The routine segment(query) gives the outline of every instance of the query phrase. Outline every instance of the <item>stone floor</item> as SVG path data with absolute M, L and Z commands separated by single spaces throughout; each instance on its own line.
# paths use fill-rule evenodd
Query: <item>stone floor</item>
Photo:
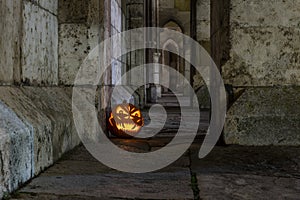
M 300 147 L 243 147 L 239 146 L 215 147 L 211 154 L 204 159 L 200 160 L 196 157 L 202 140 L 198 139 L 182 157 L 170 166 L 157 172 L 142 174 L 132 174 L 122 173 L 111 169 L 103 165 L 96 160 L 81 146 L 64 156 L 60 161 L 12 195 L 11 199 L 106 199 L 295 199 L 299 199 L 300 195 Z M 164 138 L 160 138 L 152 141 L 118 140 L 113 141 L 118 145 L 127 146 L 130 151 L 140 150 L 146 151 L 163 146 L 168 141 Z
M 82 199 L 235 199 L 239 200 L 248 199 L 300 199 L 300 147 L 275 147 L 271 146 L 265 147 L 221 146 L 216 146 L 212 152 L 204 159 L 198 159 L 198 154 L 208 122 L 208 114 L 204 112 L 201 116 L 200 128 L 196 140 L 182 157 L 168 167 L 155 172 L 140 174 L 131 174 L 119 172 L 106 167 L 91 156 L 84 146 L 80 146 L 66 155 L 58 162 L 7 199 L 17 200 L 26 199 L 46 200 L 51 199 L 61 199 L 65 200 Z M 157 150 L 170 142 L 178 127 L 178 114 L 174 111 L 169 112 L 166 125 L 157 136 L 149 139 L 111 139 L 115 144 L 124 149 L 135 152 L 148 152 Z

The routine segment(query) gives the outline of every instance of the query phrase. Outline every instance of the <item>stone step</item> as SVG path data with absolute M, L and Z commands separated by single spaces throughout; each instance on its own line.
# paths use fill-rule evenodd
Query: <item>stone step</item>
M 172 93 L 162 93 L 162 97 L 170 97 L 183 96 L 183 94 L 181 93 L 174 93 L 176 94 Z
M 270 87 L 266 88 L 248 88 L 242 95 L 232 106 L 228 111 L 224 130 L 225 142 L 228 144 L 251 145 L 300 145 L 300 136 L 299 132 L 300 128 L 300 87 L 289 88 L 287 87 Z

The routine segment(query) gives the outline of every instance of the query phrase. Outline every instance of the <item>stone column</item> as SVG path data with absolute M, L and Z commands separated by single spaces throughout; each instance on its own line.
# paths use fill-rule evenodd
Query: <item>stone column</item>
M 161 93 L 160 78 L 160 68 L 159 61 L 161 54 L 159 53 L 154 53 L 153 55 L 154 67 L 152 77 L 153 75 L 153 84 L 151 86 L 151 101 L 155 103 L 156 101 L 157 103 L 157 99 L 161 97 Z
M 191 64 L 186 60 L 187 58 L 191 58 L 191 49 L 189 48 L 185 49 L 184 50 L 184 54 L 186 59 L 185 58 L 184 65 L 185 63 L 184 71 L 184 75 L 186 79 L 189 83 L 191 80 L 190 81 L 191 77 L 191 66 L 190 66 Z M 189 85 L 186 84 L 188 83 L 184 83 L 183 90 L 184 96 L 185 96 L 189 95 L 191 91 L 189 91 Z M 190 45 L 186 43 L 188 42 L 184 40 L 184 47 L 189 47 Z

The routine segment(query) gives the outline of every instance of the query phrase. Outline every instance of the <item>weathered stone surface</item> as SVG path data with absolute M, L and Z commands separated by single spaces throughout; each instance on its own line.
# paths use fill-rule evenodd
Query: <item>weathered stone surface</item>
M 126 6 L 128 7 L 128 11 L 130 12 L 130 16 L 134 18 L 142 18 L 143 20 L 144 14 L 144 8 L 143 3 L 139 3 L 141 4 L 135 4 Z
M 197 40 L 200 41 L 210 41 L 210 0 L 198 0 L 196 5 L 197 7 Z
M 124 63 L 122 63 L 121 57 L 117 57 L 116 55 L 120 55 L 123 47 L 121 42 L 119 39 L 115 38 L 116 39 L 112 39 L 112 47 L 111 51 L 112 63 L 111 69 L 112 67 L 112 74 L 111 72 L 112 78 L 112 83 L 113 85 L 117 84 L 121 84 L 118 82 L 121 80 L 122 74 L 122 67 L 126 67 Z M 121 5 L 116 0 L 112 0 L 111 3 L 111 28 L 110 26 L 112 36 L 116 34 L 121 33 L 123 28 L 123 21 L 121 21 L 125 19 L 124 11 L 122 9 Z
M 174 0 L 162 0 L 164 1 L 159 1 L 160 4 L 159 5 L 160 8 L 164 8 L 165 9 L 170 8 L 174 8 L 175 4 Z
M 1 29 L 0 39 L 0 84 L 11 84 L 15 81 L 20 83 L 20 47 L 21 41 L 20 37 L 21 23 L 21 13 L 22 1 L 16 0 L 2 0 L 0 8 L 0 31 Z
M 198 157 L 199 145 L 195 145 L 191 149 L 192 154 L 191 163 L 192 172 L 197 174 L 198 186 L 200 190 L 200 197 L 203 199 L 268 199 L 272 198 L 277 199 L 297 199 L 300 191 L 299 172 L 300 162 L 299 147 L 280 147 L 276 146 L 258 147 L 233 146 L 221 147 L 215 147 L 211 153 L 206 158 L 199 160 Z
M 231 19 L 232 23 L 240 24 L 238 26 L 245 26 L 245 27 L 249 26 L 272 27 L 276 27 L 280 26 L 287 27 L 299 27 L 299 22 L 300 2 L 292 0 L 279 1 L 275 0 L 265 1 L 254 0 L 250 1 L 237 0 L 233 0 L 231 3 L 232 10 L 231 11 Z
M 257 145 L 296 145 L 300 143 L 299 130 L 299 108 L 298 95 L 299 89 L 295 88 L 271 88 L 270 86 L 299 86 L 300 80 L 299 72 L 300 62 L 299 19 L 300 19 L 298 2 L 290 0 L 284 1 L 273 1 L 263 2 L 255 0 L 251 1 L 232 0 L 230 14 L 230 41 L 231 45 L 229 61 L 222 68 L 222 73 L 225 83 L 231 84 L 236 87 L 270 87 L 266 88 L 248 89 L 237 102 L 233 105 L 229 111 L 225 128 L 225 139 L 228 144 Z
M 23 16 L 23 25 L 22 48 L 22 81 L 28 84 L 56 85 L 57 85 L 58 81 L 58 26 L 57 17 L 51 13 L 41 8 L 37 5 L 29 1 L 23 1 L 24 5 Z M 57 7 L 57 1 L 52 1 L 53 8 Z
M 80 143 L 73 121 L 71 106 L 71 88 L 67 89 L 61 88 L 48 88 L 26 87 L 16 88 L 18 87 L 0 87 L 0 100 L 9 107 L 16 117 L 11 119 L 9 116 L 1 116 L 5 121 L 15 119 L 16 124 L 9 123 L 10 125 L 1 122 L 0 130 L 4 129 L 4 133 L 7 138 L 11 137 L 11 141 L 3 140 L 0 150 L 5 155 L 12 155 L 12 165 L 10 170 L 15 170 L 15 179 L 12 183 L 6 182 L 4 184 L 12 184 L 10 191 L 39 173 L 61 157 L 63 153 L 73 148 Z M 10 146 L 9 151 L 5 144 Z M 30 174 L 26 173 L 30 168 Z M 17 131 L 13 132 L 15 126 Z M 8 156 L 4 162 L 7 163 Z M 28 160 L 24 163 L 23 159 Z M 0 109 L 1 113 L 4 110 Z M 10 127 L 11 125 L 11 129 L 6 129 Z M 16 165 L 14 162 L 18 162 Z
M 59 14 L 58 13 L 58 1 L 60 0 L 51 0 L 53 1 L 45 0 L 35 0 L 39 5 L 40 6 L 44 9 L 54 14 L 55 15 Z
M 32 127 L 28 124 L 24 123 L 17 115 L 0 100 L 0 199 L 5 194 L 3 193 L 8 193 L 18 188 L 20 184 L 24 183 L 30 179 L 33 175 L 34 168 L 33 153 L 33 134 Z
M 21 190 L 22 193 L 44 193 L 67 196 L 70 195 L 87 196 L 91 198 L 97 197 L 108 198 L 113 198 L 115 199 L 120 198 L 133 199 L 137 197 L 141 197 L 144 199 L 193 199 L 193 195 L 189 185 L 189 174 L 186 170 L 185 172 L 170 173 L 156 173 L 135 175 L 133 174 L 122 174 L 124 173 L 87 176 L 81 176 L 77 175 L 69 176 L 65 176 L 60 178 L 54 177 L 41 177 L 32 181 L 31 185 Z
M 88 18 L 87 24 L 89 28 L 88 29 L 88 36 L 90 48 L 91 50 L 95 48 L 99 43 L 99 42 L 103 41 L 104 35 L 104 10 L 104 3 L 106 2 L 95 0 L 91 0 L 89 5 L 89 9 Z
M 180 27 L 181 28 L 183 33 L 189 35 L 190 33 L 190 5 L 189 1 L 181 2 L 183 1 L 178 1 L 174 0 L 173 2 L 159 1 L 159 25 L 160 27 L 164 27 L 168 22 L 173 21 L 177 23 Z
M 59 80 L 60 84 L 67 85 L 73 85 L 77 74 L 79 69 L 87 55 L 90 49 L 87 38 L 88 30 L 87 26 L 84 24 L 78 24 L 73 23 L 69 24 L 61 24 L 59 34 Z
M 283 199 L 297 199 L 299 194 L 300 180 L 295 178 L 269 177 L 252 175 L 218 174 L 208 174 L 206 175 L 198 175 L 197 177 L 199 181 L 200 193 L 200 197 L 203 199 L 237 199 L 241 200 L 256 199 L 270 199 L 270 198 L 278 200 Z
M 200 160 L 198 157 L 199 150 L 201 142 L 193 145 L 191 148 L 191 167 L 192 171 L 198 174 L 233 174 L 267 176 L 274 177 L 299 178 L 300 172 L 300 162 L 299 147 L 283 146 L 243 146 L 233 145 L 224 147 L 220 146 L 216 146 L 208 156 Z
M 200 109 L 209 109 L 211 107 L 210 102 L 210 95 L 208 89 L 206 85 L 202 86 L 199 90 L 198 89 L 196 93 L 199 106 Z M 194 103 L 195 105 L 195 102 Z
M 60 0 L 59 3 L 59 10 L 58 15 L 59 23 L 86 23 L 88 17 L 88 13 L 89 9 L 88 10 L 90 0 L 86 1 L 88 0 Z
M 78 71 L 84 60 L 91 51 L 103 40 L 104 36 L 104 2 L 95 0 L 83 1 L 78 1 L 69 0 L 63 1 L 59 4 L 59 17 L 58 15 L 59 23 L 59 85 L 73 85 L 76 76 Z
M 196 28 L 197 36 L 197 40 L 202 47 L 208 52 L 212 51 L 211 50 L 211 41 L 210 43 L 211 35 L 211 7 L 210 9 L 211 4 L 210 0 L 201 0 L 196 2 L 198 3 L 196 4 L 197 8 L 197 23 Z M 200 74 L 197 71 L 193 79 L 193 85 L 194 89 L 198 92 L 196 94 L 198 99 L 199 107 L 203 109 L 206 109 L 210 108 L 210 96 L 204 81 Z
M 193 194 L 190 185 L 190 178 L 188 166 L 186 164 L 177 162 L 176 167 L 172 166 L 168 167 L 168 170 L 164 170 L 157 172 L 141 174 L 131 174 L 118 172 L 103 165 L 96 160 L 86 151 L 84 147 L 79 147 L 73 151 L 55 165 L 45 172 L 39 177 L 35 179 L 27 186 L 19 191 L 19 196 L 14 197 L 17 199 L 30 198 L 30 193 L 41 198 L 44 194 L 48 194 L 54 197 L 64 196 L 94 199 L 98 198 L 107 199 L 117 199 L 121 198 L 132 199 L 138 198 L 145 199 L 193 199 Z
M 229 144 L 254 145 L 300 145 L 300 137 L 299 133 L 300 127 L 300 116 L 299 112 L 300 108 L 299 96 L 300 92 L 300 87 L 286 87 L 280 88 L 255 88 L 247 89 L 243 95 L 235 102 L 228 112 L 224 132 L 225 142 Z
M 284 1 L 273 1 L 263 2 L 255 0 L 250 3 L 246 1 L 235 0 L 231 2 L 230 30 L 231 40 L 230 60 L 222 67 L 223 76 L 226 82 L 235 86 L 261 86 L 284 85 L 300 85 L 300 79 L 299 72 L 300 64 L 300 42 L 299 21 L 300 17 L 299 6 L 299 2 L 290 0 Z
M 28 1 L 30 0 L 19 1 L 15 0 L 11 1 L 1 1 L 1 27 L 3 27 L 0 42 L 1 47 L 0 58 L 0 63 L 1 67 L 0 72 L 0 83 L 5 84 L 11 84 L 14 82 L 20 83 L 22 81 L 28 84 L 44 84 L 53 85 L 57 84 L 58 78 L 58 60 L 57 52 L 58 30 L 56 14 L 57 12 L 57 0 L 49 1 L 42 0 Z
M 121 173 L 104 166 L 98 162 L 81 146 L 68 154 L 60 161 L 26 186 L 15 194 L 12 199 L 107 199 L 194 199 L 198 194 L 197 189 L 200 189 L 200 199 L 297 199 L 300 191 L 299 173 L 300 161 L 299 147 L 244 147 L 240 146 L 216 147 L 206 158 L 199 160 L 198 155 L 202 140 L 194 143 L 188 152 L 180 159 L 164 169 L 152 173 L 142 174 L 131 174 Z M 157 140 L 151 147 L 154 148 L 161 140 Z M 190 175 L 191 171 L 193 175 L 192 179 Z

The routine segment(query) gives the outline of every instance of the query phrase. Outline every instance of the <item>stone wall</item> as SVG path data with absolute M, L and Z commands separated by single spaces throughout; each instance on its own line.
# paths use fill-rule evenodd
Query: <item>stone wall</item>
M 184 34 L 190 35 L 190 0 L 183 1 L 171 0 L 163 0 L 159 1 L 159 26 L 162 27 L 170 21 L 174 21 L 175 22 L 180 26 L 183 31 Z
M 0 199 L 5 193 L 13 191 L 51 165 L 62 156 L 65 152 L 70 150 L 80 143 L 73 121 L 71 105 L 72 88 L 64 86 L 72 85 L 76 74 L 82 61 L 89 51 L 97 45 L 103 38 L 103 1 L 95 0 L 84 1 L 50 0 L 0 0 L 0 25 L 1 29 L 0 44 L 0 152 Z
M 117 40 L 112 40 L 112 47 L 111 51 L 112 59 L 112 83 L 113 85 L 117 84 L 121 84 L 117 82 L 121 79 L 123 73 L 125 72 L 124 68 L 126 67 L 126 60 L 124 60 L 124 57 L 118 57 L 114 55 L 119 54 L 121 54 L 120 53 L 123 47 L 121 42 Z M 121 4 L 121 1 L 111 0 L 111 12 L 110 14 L 111 18 L 110 23 L 111 21 L 110 31 L 112 36 L 121 33 L 125 28 L 125 6 Z M 121 103 L 123 102 L 118 102 Z
M 22 65 L 22 81 L 27 84 L 36 85 L 58 85 L 58 34 L 57 11 L 57 6 L 58 0 L 54 0 L 50 2 L 45 1 L 35 1 L 23 0 L 23 11 L 22 48 L 22 57 L 21 61 Z
M 196 26 L 196 34 L 197 38 L 196 38 L 199 43 L 206 51 L 210 53 L 211 51 L 211 0 L 197 0 L 196 5 L 196 13 L 197 17 Z M 210 107 L 210 96 L 207 87 L 204 82 L 203 78 L 201 76 L 197 71 L 193 78 L 193 88 L 195 89 L 196 93 L 198 99 L 199 107 L 203 109 L 209 109 Z
M 251 145 L 257 146 L 260 145 L 300 145 L 300 136 L 299 132 L 300 128 L 300 112 L 299 114 L 300 106 L 300 87 L 271 87 L 259 88 L 253 87 L 255 88 L 248 88 L 229 110 L 227 114 L 226 124 L 224 130 L 225 142 L 228 144 Z
M 21 77 L 21 53 L 20 51 L 21 37 L 19 33 L 22 28 L 21 19 L 22 15 L 21 14 L 22 2 L 19 0 L 2 0 L 0 8 L 0 19 L 1 17 L 0 25 L 1 29 L 0 42 L 0 85 L 7 84 L 11 84 L 15 82 L 20 82 Z
M 125 29 L 128 30 L 137 28 L 141 28 L 145 26 L 145 18 L 146 16 L 144 12 L 144 2 L 146 1 L 140 0 L 127 0 L 126 3 L 126 24 Z M 141 49 L 142 50 L 137 50 L 133 52 L 129 52 L 126 56 L 126 65 L 127 63 L 126 71 L 128 71 L 133 68 L 137 66 L 139 66 L 145 63 L 145 50 Z M 140 88 L 134 95 L 134 99 L 135 103 L 137 106 L 139 105 L 143 106 L 143 102 L 145 102 L 144 88 Z M 128 74 L 126 83 L 130 85 L 134 85 L 136 84 L 135 80 L 137 79 L 133 78 L 131 80 L 131 77 L 129 73 Z M 139 74 L 141 79 L 145 77 L 144 72 L 144 70 L 140 70 Z
M 1 26 L 5 31 L 2 32 L 0 46 L 2 50 L 0 56 L 0 84 L 6 84 L 21 83 L 35 85 L 57 85 L 58 81 L 58 54 L 57 50 L 58 40 L 57 9 L 57 0 L 51 1 L 51 3 L 47 1 L 12 0 L 3 0 L 0 10 L 1 16 Z
M 250 2 L 239 0 L 232 0 L 231 4 L 230 25 L 231 41 L 230 61 L 222 67 L 224 79 L 227 83 L 242 87 L 247 86 L 262 86 L 285 85 L 300 85 L 300 34 L 299 29 L 300 7 L 300 2 L 292 0 L 280 1 L 273 0 L 271 1 L 264 1 L 254 0 Z
M 32 177 L 33 173 L 33 160 L 32 156 L 33 146 L 32 147 L 33 139 L 33 135 L 30 127 L 25 124 L 14 112 L 1 101 L 0 102 L 0 125 L 1 129 L 0 134 L 0 199 L 3 197 L 5 193 L 8 193 L 19 187 L 19 184 L 24 183 Z
M 236 0 L 231 0 L 230 25 L 230 58 L 228 62 L 222 66 L 222 74 L 226 83 L 231 85 L 237 89 L 243 88 L 245 91 L 237 101 L 231 107 L 228 112 L 224 132 L 225 142 L 229 144 L 256 145 L 300 145 L 299 130 L 300 125 L 299 106 L 298 106 L 300 79 L 300 47 L 299 34 L 300 2 L 291 0 L 281 1 L 272 0 L 270 1 L 264 1 L 254 0 L 250 1 Z
M 197 40 L 209 53 L 210 51 L 210 43 L 211 23 L 211 17 L 210 0 L 197 0 L 196 6 L 197 6 L 196 10 L 197 18 Z
M 95 0 L 67 0 L 63 1 L 59 1 L 59 12 L 58 16 L 59 24 L 59 85 L 73 85 L 76 76 L 81 65 L 88 54 L 94 48 L 102 41 L 104 37 L 103 28 L 103 12 L 104 6 L 103 2 Z
M 19 187 L 31 178 L 35 176 L 58 160 L 65 152 L 70 150 L 80 143 L 73 121 L 71 96 L 72 92 L 72 88 L 43 87 L 30 87 L 0 86 L 0 93 L 0 169 L 0 199 L 5 192 L 11 192 Z

